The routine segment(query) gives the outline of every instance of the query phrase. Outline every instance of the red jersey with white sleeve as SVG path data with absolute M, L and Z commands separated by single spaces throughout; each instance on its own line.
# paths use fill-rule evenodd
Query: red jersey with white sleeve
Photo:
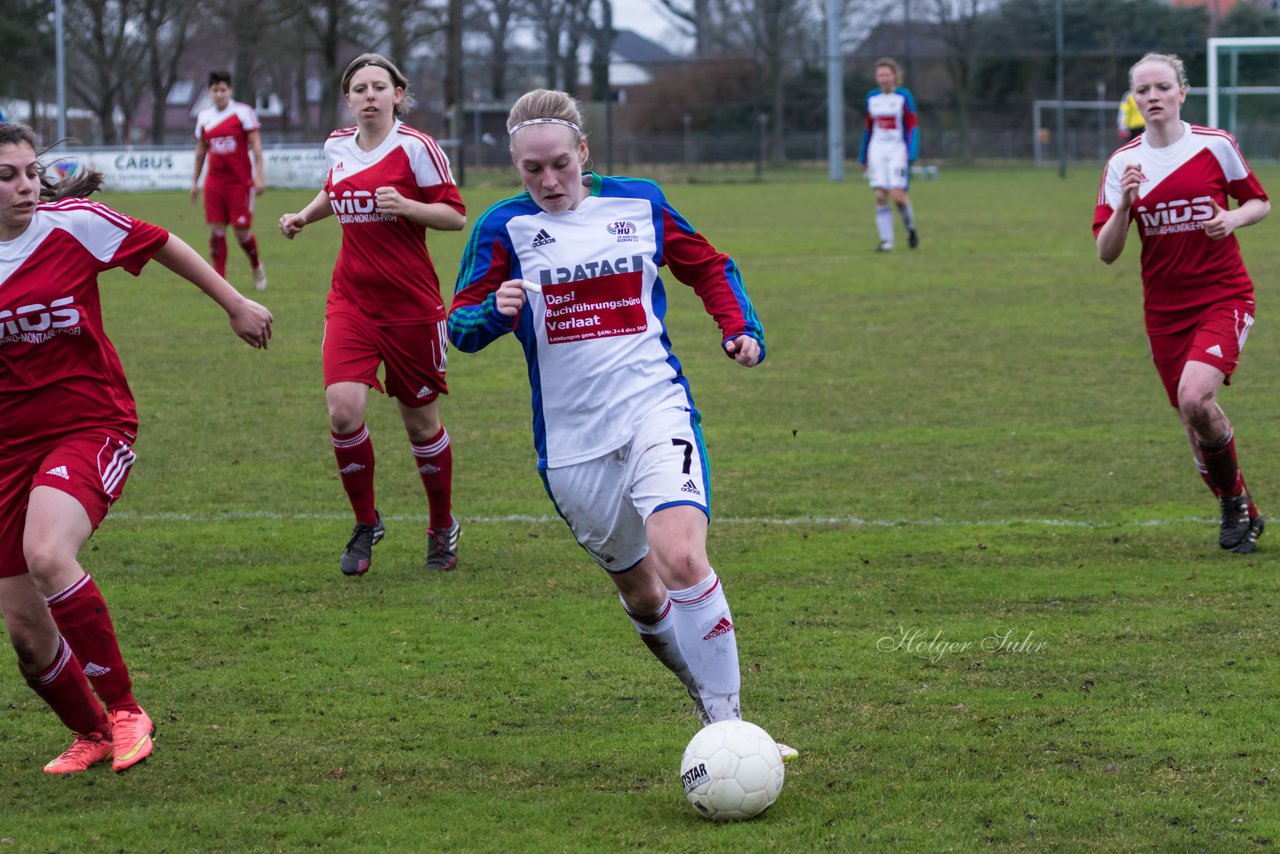
M 466 215 L 447 157 L 433 138 L 397 121 L 386 138 L 374 151 L 362 151 L 357 143 L 358 127 L 336 130 L 324 144 L 329 170 L 324 189 L 342 228 L 342 242 L 328 298 L 328 311 L 355 309 L 379 325 L 407 325 L 437 322 L 446 317 L 438 278 L 426 245 L 426 227 L 401 217 L 383 213 L 377 208 L 376 191 L 382 187 L 394 187 L 404 198 L 425 203 L 443 203 Z
M 1142 246 L 1141 258 L 1147 331 L 1154 334 L 1173 332 L 1191 326 L 1207 308 L 1230 299 L 1253 303 L 1254 291 L 1234 234 L 1215 242 L 1204 233 L 1204 222 L 1213 217 L 1212 199 L 1224 210 L 1229 208 L 1228 195 L 1239 203 L 1268 197 L 1246 161 L 1229 132 L 1183 123 L 1184 133 L 1176 143 L 1159 149 L 1151 146 L 1144 135 L 1118 149 L 1109 160 L 1101 182 L 1093 224 L 1095 237 L 1121 201 L 1120 180 L 1128 164 L 1140 164 L 1143 176 L 1140 193 L 1130 210 L 1130 219 L 1137 224 Z
M 224 111 L 212 106 L 201 111 L 197 118 L 195 137 L 204 141 L 207 147 L 207 180 L 225 184 L 253 184 L 253 173 L 248 136 L 249 132 L 259 129 L 260 125 L 255 112 L 249 105 L 232 100 Z
M 0 243 L 0 426 L 0 449 L 96 426 L 111 426 L 132 432 L 137 428 L 136 408 L 117 353 L 104 333 L 97 275 L 117 266 L 135 275 L 169 239 L 169 232 L 85 199 L 73 198 L 39 205 L 26 231 L 14 241 Z

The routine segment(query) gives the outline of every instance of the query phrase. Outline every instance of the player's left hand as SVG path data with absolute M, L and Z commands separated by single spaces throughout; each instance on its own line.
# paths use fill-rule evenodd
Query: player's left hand
M 724 342 L 723 347 L 727 354 L 740 364 L 746 367 L 753 367 L 760 362 L 761 351 L 760 344 L 754 339 L 746 335 L 742 335 Z
M 242 303 L 229 312 L 229 322 L 236 334 L 247 343 L 258 349 L 266 349 L 272 334 L 273 317 L 270 311 L 260 304 L 246 298 Z
M 1234 219 L 1229 211 L 1223 210 L 1214 199 L 1210 198 L 1213 211 L 1213 218 L 1204 221 L 1204 231 L 1211 240 L 1219 240 L 1228 236 L 1233 232 L 1235 225 Z
M 379 212 L 395 216 L 401 216 L 408 213 L 410 203 L 396 188 L 389 186 L 376 188 L 375 197 Z

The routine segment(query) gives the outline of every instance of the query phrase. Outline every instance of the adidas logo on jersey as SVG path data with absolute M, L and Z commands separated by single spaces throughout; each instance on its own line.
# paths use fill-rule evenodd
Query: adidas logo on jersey
M 421 399 L 429 396 L 432 392 L 431 388 L 424 385 L 416 394 L 417 399 Z
M 1215 344 L 1208 348 L 1207 348 L 1206 352 L 1217 357 L 1222 358 L 1223 356 L 1223 352 L 1220 345 Z
M 544 229 L 540 229 L 533 239 L 532 244 L 532 248 L 538 248 L 542 246 L 556 242 L 554 237 L 550 236 Z
M 690 493 L 695 495 L 699 495 L 701 494 L 694 482 L 690 478 L 681 488 L 681 492 Z
M 69 474 L 66 466 L 61 465 L 53 468 L 44 473 L 47 475 L 59 477 L 65 480 L 69 480 Z
M 365 466 L 354 462 L 340 469 L 339 472 L 342 475 L 354 474 L 365 469 Z
M 734 630 L 734 626 L 727 617 L 722 617 L 711 631 L 704 636 L 702 640 L 709 640 L 729 633 Z
M 107 674 L 112 671 L 109 667 L 105 667 L 91 662 L 82 667 L 85 675 L 92 678 L 102 676 Z

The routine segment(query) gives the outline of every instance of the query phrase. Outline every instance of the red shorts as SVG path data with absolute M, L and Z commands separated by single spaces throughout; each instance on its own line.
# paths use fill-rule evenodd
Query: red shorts
M 255 193 L 254 184 L 228 184 L 206 180 L 204 188 L 204 202 L 206 222 L 210 224 L 227 224 L 240 229 L 249 228 L 252 224 Z
M 378 326 L 359 313 L 340 311 L 327 314 L 322 348 L 325 387 L 338 382 L 358 382 L 382 391 L 377 375 L 379 363 L 385 364 L 386 393 L 409 407 L 421 407 L 434 401 L 438 395 L 448 393 L 445 375 L 447 360 L 447 333 L 445 320 L 418 325 L 394 326 Z
M 1203 362 L 1225 373 L 1225 384 L 1229 384 L 1254 321 L 1254 304 L 1244 302 L 1230 302 L 1214 306 L 1203 313 L 1192 326 L 1171 333 L 1149 334 L 1152 357 L 1172 406 L 1177 407 L 1177 391 L 1185 364 L 1189 361 Z
M 97 429 L 64 436 L 46 443 L 35 443 L 11 449 L 0 458 L 0 577 L 16 576 L 28 572 L 23 549 L 23 539 L 30 492 L 37 486 L 50 486 L 71 495 L 84 507 L 95 530 L 105 517 L 111 504 L 120 497 L 135 457 L 131 446 L 132 434 L 117 430 Z

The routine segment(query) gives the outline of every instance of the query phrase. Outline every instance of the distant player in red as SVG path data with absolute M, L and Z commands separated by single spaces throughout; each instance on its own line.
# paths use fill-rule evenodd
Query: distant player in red
M 152 753 L 153 722 L 137 703 L 103 595 L 78 562 L 78 554 L 121 493 L 135 457 L 136 408 L 116 352 L 104 333 L 97 275 L 118 267 L 135 274 L 152 258 L 195 284 L 227 312 L 233 330 L 252 346 L 266 348 L 273 318 L 265 308 L 241 296 L 185 243 L 163 230 L 82 198 L 100 187 L 102 175 L 88 171 L 55 186 L 42 180 L 34 133 L 24 125 L 0 123 L 0 609 L 24 678 L 75 735 L 73 746 L 44 767 L 47 773 L 75 773 L 110 758 L 117 773 L 136 765 Z
M 380 363 L 385 365 L 386 393 L 396 398 L 431 510 L 426 568 L 445 571 L 456 567 L 459 526 L 451 511 L 452 453 L 449 436 L 438 418 L 438 395 L 447 394 L 445 312 L 438 279 L 425 243 L 426 229 L 461 230 L 466 224 L 465 210 L 443 151 L 431 137 L 403 124 L 399 118 L 408 106 L 408 81 L 394 64 L 378 54 L 365 54 L 352 61 L 341 78 L 342 89 L 358 125 L 335 131 L 324 145 L 330 170 L 323 189 L 301 212 L 282 215 L 281 232 L 291 239 L 308 224 L 336 213 L 344 234 L 327 303 L 323 353 L 325 386 L 333 445 L 342 481 L 355 515 L 355 527 L 340 559 L 340 571 L 351 577 L 368 571 L 373 546 L 383 537 L 384 527 L 374 499 L 374 450 L 364 421 L 369 388 L 382 389 L 376 374 Z
M 264 290 L 268 282 L 251 229 L 255 195 L 265 190 L 265 166 L 257 116 L 250 105 L 232 100 L 231 75 L 224 71 L 212 71 L 209 76 L 209 91 L 214 105 L 200 112 L 197 120 L 194 176 L 190 193 L 194 204 L 201 193 L 200 177 L 207 159 L 209 169 L 204 184 L 204 203 L 206 219 L 210 229 L 210 252 L 214 268 L 221 277 L 226 275 L 226 232 L 228 224 L 233 228 L 237 241 L 248 257 L 256 290 Z
M 1131 84 L 1145 123 L 1145 132 L 1113 153 L 1104 173 L 1093 224 L 1100 258 L 1109 265 L 1122 254 L 1131 221 L 1137 223 L 1141 240 L 1145 314 L 1152 355 L 1172 406 L 1176 407 L 1187 432 L 1201 476 L 1221 502 L 1220 546 L 1239 554 L 1253 553 L 1264 526 L 1238 465 L 1232 425 L 1217 402 L 1217 393 L 1233 374 L 1255 317 L 1254 289 L 1233 231 L 1263 220 L 1271 208 L 1265 192 L 1239 150 L 1234 136 L 1224 131 L 1190 125 L 1179 118 L 1188 89 L 1183 62 L 1173 55 L 1148 54 L 1130 69 Z M 1230 211 L 1228 197 L 1234 198 L 1239 206 Z

